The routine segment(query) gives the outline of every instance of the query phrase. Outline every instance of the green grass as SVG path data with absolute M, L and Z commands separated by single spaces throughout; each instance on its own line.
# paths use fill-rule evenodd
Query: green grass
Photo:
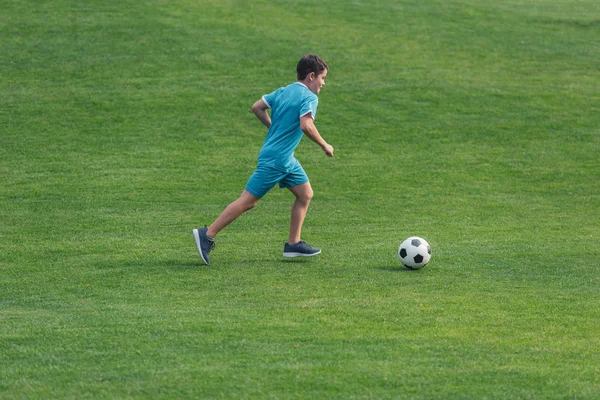
M 413 398 L 555 398 L 596 399 L 600 397 L 600 306 L 598 269 L 600 253 L 600 104 L 600 5 L 594 0 L 306 1 L 42 1 L 3 1 L 0 10 L 0 398 L 284 398 L 288 399 Z M 238 196 L 253 169 L 266 131 L 248 109 L 260 96 L 294 80 L 296 61 L 306 52 L 318 52 L 331 66 L 320 100 L 317 128 L 336 149 L 335 159 L 327 159 L 316 145 L 304 138 L 296 153 L 311 179 L 315 194 L 302 236 L 324 252 L 311 260 L 287 261 L 280 256 L 287 236 L 291 193 L 277 189 L 221 234 L 209 268 L 200 263 L 190 229 L 212 222 L 224 207 Z M 397 245 L 411 234 L 425 237 L 433 247 L 433 261 L 419 272 L 403 269 L 396 258 Z

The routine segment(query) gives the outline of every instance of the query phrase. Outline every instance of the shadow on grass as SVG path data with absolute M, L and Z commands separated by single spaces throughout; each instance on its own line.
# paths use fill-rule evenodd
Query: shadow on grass
M 315 262 L 309 258 L 311 257 L 298 257 L 294 258 L 284 258 L 277 261 L 283 264 L 300 264 L 313 262 Z
M 138 260 L 134 261 L 128 261 L 119 263 L 114 265 L 114 267 L 133 268 L 144 268 L 142 267 L 151 268 L 163 267 L 166 268 L 195 268 L 210 267 L 209 265 L 205 265 L 202 260 L 197 261 L 183 260 Z
M 420 273 L 418 272 L 422 270 L 411 270 L 405 267 L 401 266 L 381 266 L 376 268 L 383 271 L 405 273 Z
M 206 265 L 202 260 L 168 259 L 154 259 L 125 261 L 113 264 L 112 268 L 128 268 L 160 269 L 162 268 L 180 270 L 194 270 L 213 269 L 254 267 L 258 266 L 283 267 L 297 265 L 310 265 L 312 261 L 306 258 L 280 259 L 274 259 L 241 259 L 233 261 L 229 260 L 225 261 L 213 260 L 210 265 Z M 108 266 L 103 265 L 104 269 Z

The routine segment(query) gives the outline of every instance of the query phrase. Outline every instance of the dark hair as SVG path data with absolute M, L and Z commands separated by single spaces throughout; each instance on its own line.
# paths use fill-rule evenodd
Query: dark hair
M 322 72 L 328 68 L 327 64 L 318 56 L 315 54 L 305 54 L 300 60 L 297 65 L 297 80 L 303 80 L 313 71 L 317 76 Z

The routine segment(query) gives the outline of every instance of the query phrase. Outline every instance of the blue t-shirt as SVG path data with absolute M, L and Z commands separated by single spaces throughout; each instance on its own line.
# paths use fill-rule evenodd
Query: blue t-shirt
M 310 113 L 315 120 L 318 101 L 318 97 L 303 84 L 298 81 L 285 87 L 280 88 L 269 94 L 263 96 L 262 99 L 271 110 L 271 124 L 258 157 L 258 165 L 280 169 L 285 171 L 295 164 L 294 151 L 303 136 L 303 132 L 300 128 L 300 118 Z

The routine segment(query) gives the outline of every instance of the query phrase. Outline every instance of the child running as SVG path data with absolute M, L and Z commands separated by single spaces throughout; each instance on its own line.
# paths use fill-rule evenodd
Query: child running
M 290 230 L 288 240 L 284 245 L 283 257 L 313 256 L 321 253 L 320 249 L 311 247 L 301 240 L 301 230 L 313 193 L 309 180 L 302 166 L 294 156 L 294 151 L 304 134 L 320 146 L 328 157 L 333 157 L 334 148 L 323 139 L 314 124 L 318 102 L 318 95 L 325 82 L 328 70 L 327 64 L 316 54 L 307 54 L 301 58 L 297 65 L 297 81 L 264 96 L 251 107 L 257 118 L 269 129 L 259 154 L 257 168 L 249 179 L 240 197 L 226 207 L 217 219 L 208 227 L 193 229 L 193 235 L 202 260 L 208 265 L 210 264 L 209 254 L 214 247 L 214 240 L 220 231 L 245 212 L 254 207 L 261 198 L 277 184 L 282 188 L 287 188 L 296 196 L 291 212 Z M 271 117 L 267 111 L 270 107 Z

